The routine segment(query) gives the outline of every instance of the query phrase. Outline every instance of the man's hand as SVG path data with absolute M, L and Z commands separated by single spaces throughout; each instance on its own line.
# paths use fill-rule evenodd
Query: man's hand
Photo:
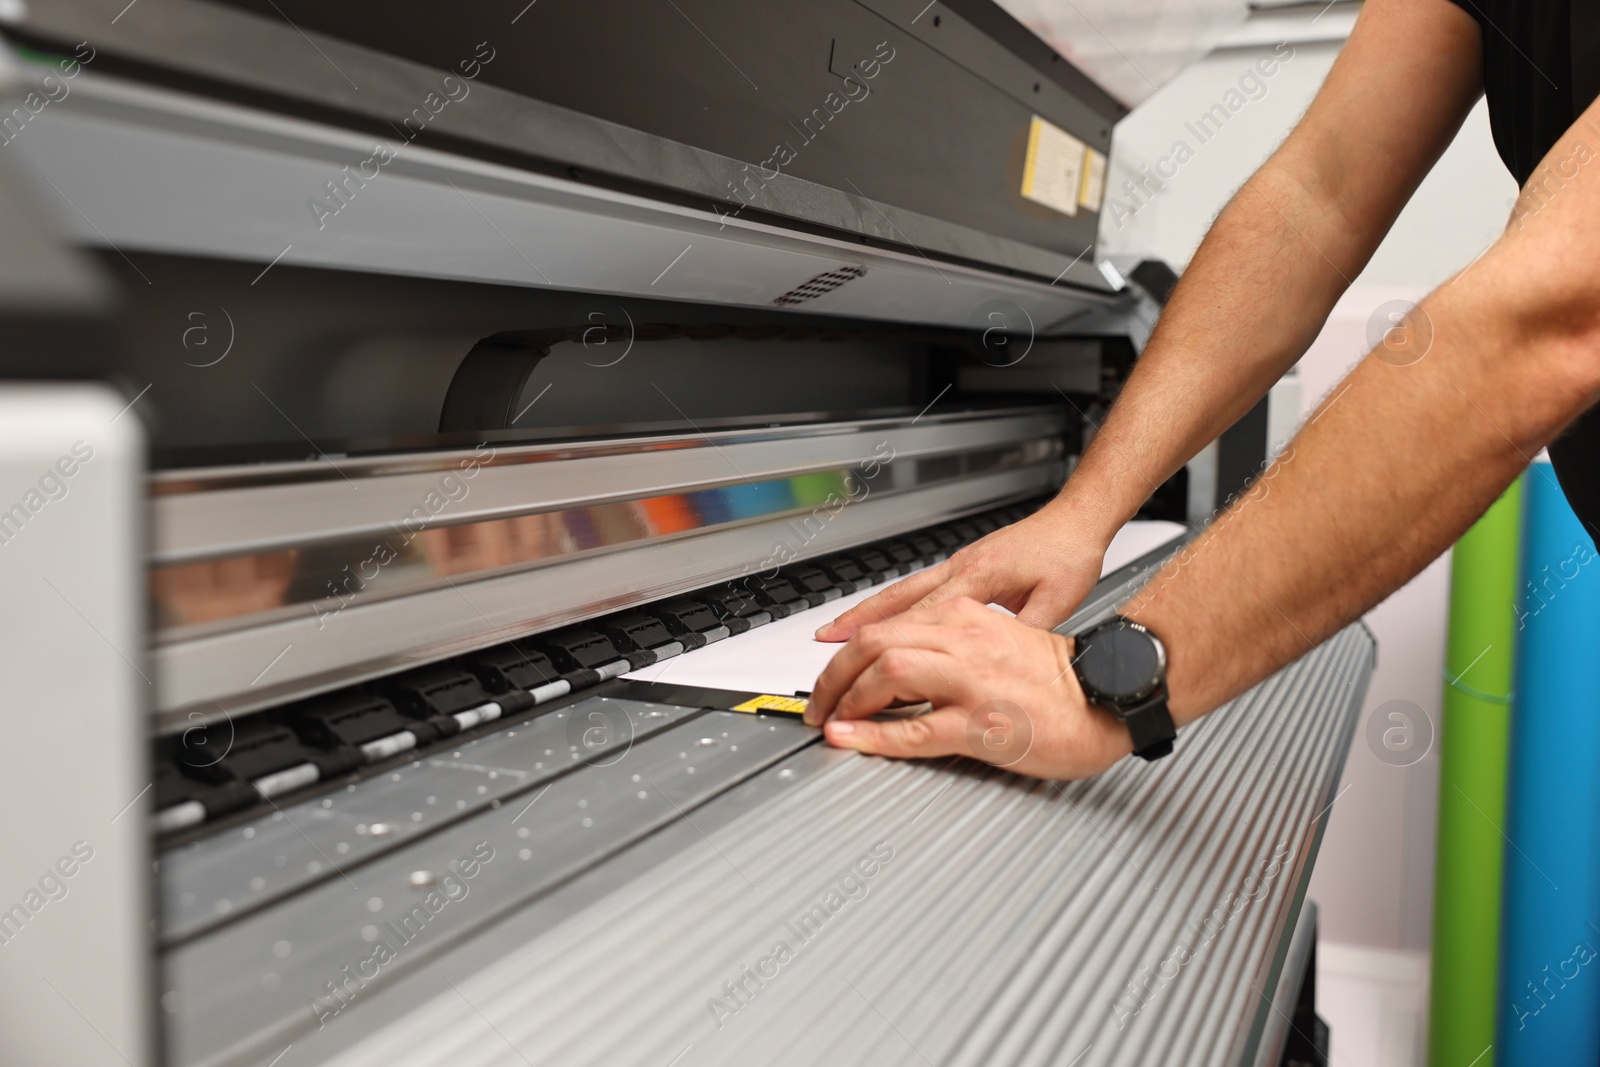
M 806 714 L 807 724 L 822 725 L 829 743 L 863 752 L 905 758 L 963 754 L 1030 776 L 1059 780 L 1083 778 L 1105 770 L 1133 750 L 1129 731 L 1107 711 L 1087 704 L 1071 668 L 1072 642 L 1067 638 L 1022 624 L 969 598 L 957 598 L 935 607 L 917 608 L 892 619 L 863 626 L 818 678 Z M 870 722 L 869 718 L 894 703 L 932 703 L 933 711 L 915 718 Z
M 1050 629 L 1066 620 L 1098 582 L 1109 537 L 1057 501 L 1019 522 L 988 535 L 955 553 L 949 560 L 899 581 L 859 604 L 816 632 L 821 641 L 847 641 L 864 627 L 912 609 L 935 607 L 963 597 L 1004 607 L 1026 625 Z

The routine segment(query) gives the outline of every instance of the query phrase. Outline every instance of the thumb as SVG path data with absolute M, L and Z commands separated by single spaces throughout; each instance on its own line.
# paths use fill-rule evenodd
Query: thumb
M 833 746 L 896 758 L 928 758 L 967 753 L 966 713 L 952 706 L 909 719 L 870 720 L 830 720 L 825 727 L 826 738 Z

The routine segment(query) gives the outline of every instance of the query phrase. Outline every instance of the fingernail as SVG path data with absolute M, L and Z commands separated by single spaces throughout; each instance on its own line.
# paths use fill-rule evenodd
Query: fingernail
M 829 733 L 833 736 L 850 736 L 855 730 L 855 723 L 847 721 L 836 721 L 831 725 Z
M 830 623 L 822 626 L 817 629 L 814 634 L 814 637 L 818 639 L 823 639 L 832 628 L 832 624 Z

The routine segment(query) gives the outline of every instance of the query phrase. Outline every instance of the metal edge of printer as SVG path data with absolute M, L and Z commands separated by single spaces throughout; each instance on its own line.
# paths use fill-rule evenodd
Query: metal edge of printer
M 778 761 L 694 809 L 694 823 L 680 822 L 664 827 L 599 867 L 588 870 L 514 914 L 505 916 L 439 953 L 433 964 L 457 969 L 480 969 L 505 955 L 506 924 L 523 923 L 522 929 L 548 930 L 594 904 L 595 900 L 629 883 L 797 784 L 856 754 L 814 743 Z M 1277 943 L 1264 985 L 1273 995 L 1261 995 L 1257 1017 L 1238 1050 L 1238 1063 L 1245 1067 L 1258 1064 L 1265 1020 L 1281 1003 L 1281 997 L 1295 993 L 1286 977 L 1286 965 L 1303 909 L 1313 867 L 1326 828 L 1329 805 L 1324 805 L 1303 863 L 1295 871 L 1295 887 L 1273 935 Z M 437 996 L 440 990 L 428 987 L 428 972 L 415 972 L 400 979 L 379 998 L 359 1006 L 313 1062 L 331 1060 Z M 1101 579 L 1095 590 L 1103 596 L 1127 590 L 1143 569 L 1157 563 L 1189 535 L 1182 535 Z M 1335 766 L 1330 767 L 1323 800 L 1337 788 L 1357 719 L 1351 714 L 1336 746 Z M 1362 693 L 1371 673 L 1372 661 L 1368 656 L 1360 664 Z M 784 768 L 794 773 L 784 783 L 775 772 Z M 1358 627 L 1371 643 L 1370 631 L 1359 622 Z M 270 1057 L 262 1056 L 255 1067 L 265 1067 Z
M 354 120 L 377 131 L 387 104 L 413 100 L 413 85 L 431 89 L 439 74 L 433 68 L 318 33 L 310 35 L 353 70 L 372 72 L 368 93 L 358 94 L 290 51 L 272 71 L 245 70 L 230 64 L 226 45 L 244 35 L 257 45 L 280 42 L 295 49 L 308 37 L 288 26 L 280 27 L 246 13 L 180 0 L 144 0 L 158 28 L 147 31 L 136 21 L 97 29 L 97 42 L 114 60 L 98 64 L 109 72 L 120 55 L 132 74 L 162 73 L 191 89 L 214 82 L 250 96 L 291 102 L 309 117 L 349 128 Z M 462 119 L 441 114 L 438 146 L 493 160 L 544 160 L 589 171 L 592 178 L 603 174 L 654 197 L 704 208 L 706 199 L 725 204 L 727 184 L 744 173 L 747 163 L 485 84 L 474 88 L 498 104 L 492 117 Z M 1116 295 L 1089 256 L 1072 257 L 785 174 L 764 188 L 771 201 L 744 214 L 752 220 L 765 216 L 791 229 L 814 229 L 820 235 L 844 234 L 957 262 L 1042 278 L 1100 297 Z M 48 46 L 79 37 L 85 25 L 101 25 L 97 0 L 58 0 L 31 13 L 26 23 L 7 27 L 7 33 L 26 44 Z M 373 94 L 387 86 L 393 98 L 374 99 Z

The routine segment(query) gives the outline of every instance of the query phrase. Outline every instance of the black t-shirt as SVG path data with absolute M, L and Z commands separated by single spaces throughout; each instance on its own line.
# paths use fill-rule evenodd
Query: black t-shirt
M 1483 76 L 1493 135 L 1499 154 L 1520 185 L 1525 184 L 1540 161 L 1600 92 L 1600 0 L 1454 0 L 1458 7 L 1474 17 L 1480 27 L 1483 44 Z
M 1600 0 L 1453 0 L 1479 23 L 1482 38 L 1483 78 L 1493 136 L 1499 154 L 1520 185 L 1526 184 L 1536 166 L 1600 93 Z M 1555 471 L 1575 512 L 1595 538 L 1600 525 L 1600 409 L 1590 409 L 1548 448 Z

